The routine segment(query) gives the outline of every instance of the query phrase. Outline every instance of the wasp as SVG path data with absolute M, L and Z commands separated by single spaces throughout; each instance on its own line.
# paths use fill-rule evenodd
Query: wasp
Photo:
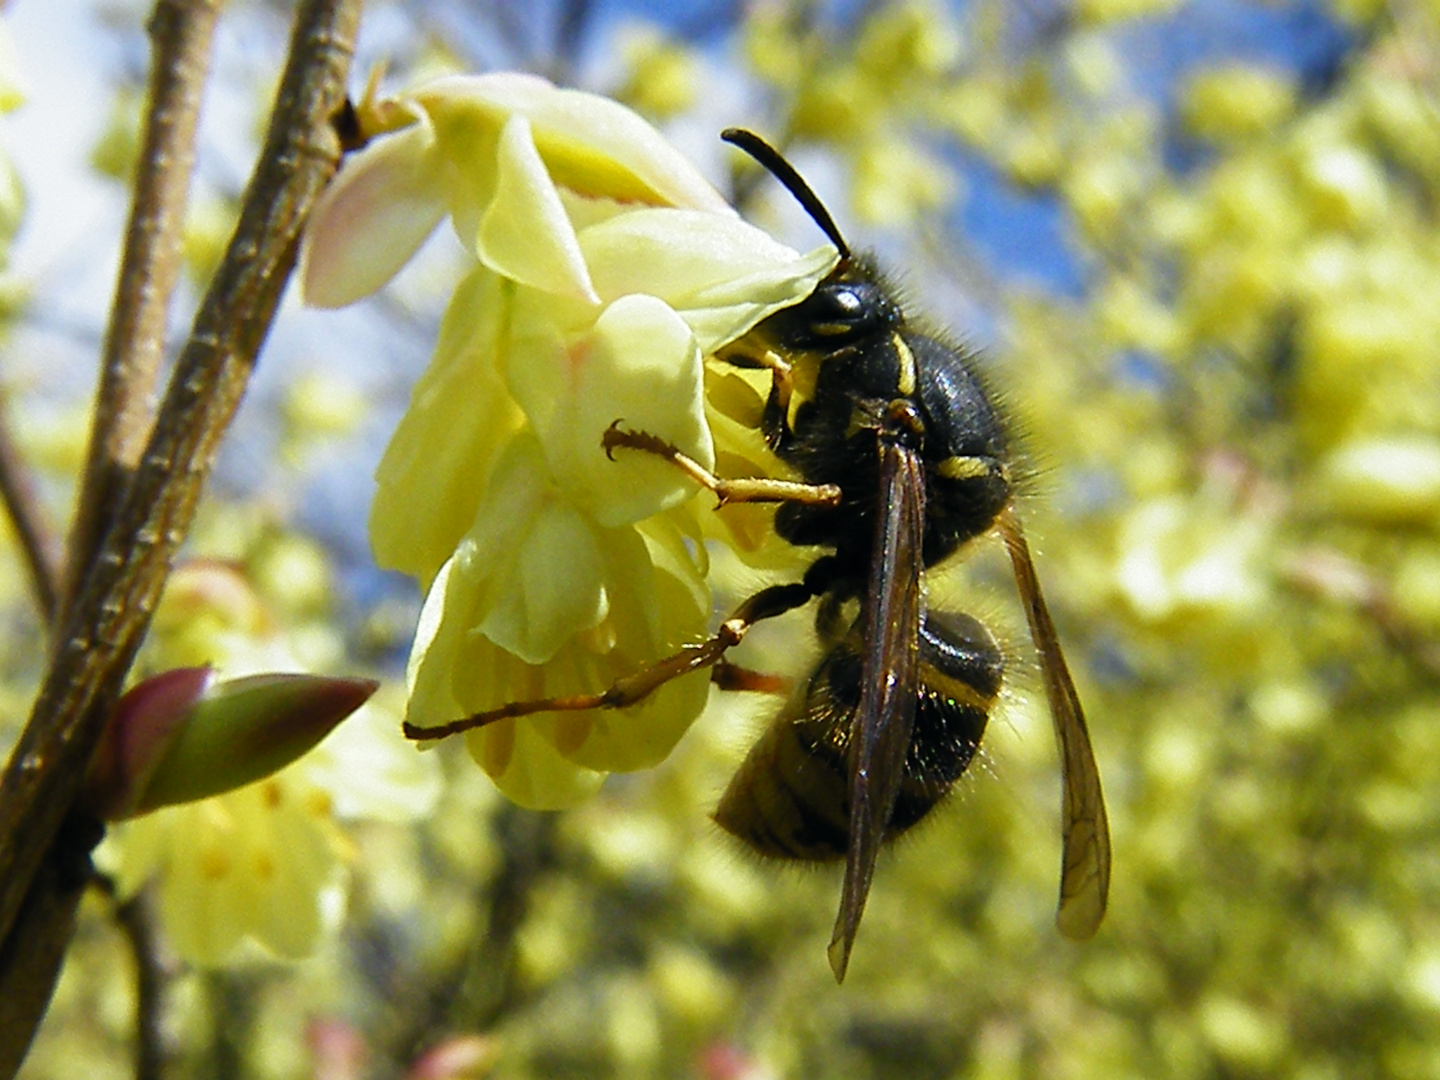
M 1110 874 L 1109 834 L 1102 790 L 1082 708 L 1045 601 L 1015 508 L 1014 456 L 1005 424 L 971 354 L 915 327 L 869 258 L 851 250 L 821 200 L 781 154 L 753 132 L 731 128 L 721 136 L 756 159 L 794 196 L 840 253 L 836 267 L 806 299 L 765 319 L 717 358 L 725 363 L 770 372 L 770 388 L 759 423 L 767 443 L 800 480 L 718 478 L 660 438 L 614 424 L 603 439 L 608 454 L 623 449 L 660 455 L 726 501 L 776 501 L 775 532 L 792 545 L 823 549 L 798 581 L 769 586 L 746 599 L 710 638 L 622 679 L 601 693 L 511 703 L 435 728 L 405 727 L 408 737 L 429 740 L 535 712 L 632 706 L 670 679 L 708 667 L 721 686 L 758 687 L 724 658 L 754 624 L 814 602 L 822 657 L 743 762 L 716 809 L 716 822 L 763 855 L 812 861 L 844 860 L 842 895 L 829 949 L 832 970 L 843 981 L 881 847 L 926 816 L 970 765 L 1003 683 L 1004 656 L 987 628 L 969 615 L 927 610 L 924 575 L 982 536 L 998 533 L 1009 555 L 1043 676 L 1061 757 L 1063 854 L 1056 924 L 1070 939 L 1088 939 L 1104 917 Z

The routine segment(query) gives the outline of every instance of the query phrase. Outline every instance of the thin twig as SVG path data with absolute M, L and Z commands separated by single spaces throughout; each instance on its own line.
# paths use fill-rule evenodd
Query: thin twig
M 105 342 L 86 466 L 71 528 L 64 607 L 67 612 L 112 520 L 153 424 L 155 393 L 163 350 L 169 305 L 181 265 L 180 240 L 195 155 L 195 133 L 208 70 L 213 34 L 221 6 L 219 0 L 157 0 L 148 28 L 152 41 L 152 60 L 143 143 L 136 168 L 131 213 Z
M 0 415 L 0 497 L 15 529 L 28 570 L 38 609 L 47 625 L 53 625 L 58 596 L 59 578 L 59 556 L 56 535 L 46 520 L 32 475 L 11 436 L 7 416 Z
M 329 121 L 342 102 L 360 6 L 357 0 L 304 0 L 298 10 L 286 69 L 264 149 L 245 196 L 237 229 L 198 313 L 189 340 L 178 359 L 155 428 L 98 556 L 88 568 L 24 732 L 0 782 L 0 938 L 26 932 L 15 919 L 41 866 L 51 857 L 57 833 L 74 800 L 104 723 L 147 627 L 172 557 L 186 533 L 221 436 L 237 406 L 295 260 L 301 225 L 339 160 L 339 145 Z
M 263 977 L 256 971 L 218 969 L 207 973 L 204 980 L 207 1003 L 213 1019 L 212 1026 L 213 1035 L 202 1058 L 201 1074 L 213 1080 L 243 1080 L 249 1073 L 246 1067 L 249 1050 L 253 1042 L 258 1009 L 259 991 L 263 984 Z
M 134 175 L 131 210 L 103 350 L 87 457 L 70 532 L 63 602 L 67 611 L 116 511 L 154 422 L 154 399 L 163 353 L 170 303 L 181 266 L 181 236 L 195 158 L 196 131 L 220 6 L 219 0 L 157 0 L 147 27 L 151 40 L 151 63 L 142 144 Z M 163 1066 L 160 1021 L 164 979 L 154 954 L 153 927 L 141 897 L 115 907 L 115 920 L 134 953 L 136 986 L 134 1073 L 136 1080 L 159 1080 Z M 46 610 L 52 624 L 63 624 L 66 611 Z
M 141 894 L 120 905 L 116 912 L 116 922 L 124 933 L 136 967 L 135 980 L 137 997 L 135 1019 L 134 1080 L 159 1080 L 163 1076 L 166 1057 L 161 1022 L 162 995 L 164 986 L 164 970 L 158 959 L 154 918 Z
M 137 998 L 135 1019 L 134 1080 L 160 1080 L 164 1073 L 165 1049 L 160 1019 L 164 981 L 164 969 L 158 958 L 159 953 L 154 915 L 143 892 L 122 901 L 117 894 L 114 882 L 109 877 L 99 876 L 96 881 L 114 904 L 114 920 L 124 938 L 135 965 L 135 982 Z

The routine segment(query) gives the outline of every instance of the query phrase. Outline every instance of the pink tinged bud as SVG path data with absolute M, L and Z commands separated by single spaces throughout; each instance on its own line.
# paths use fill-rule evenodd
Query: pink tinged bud
M 775 1080 L 774 1073 L 733 1044 L 721 1042 L 711 1045 L 702 1052 L 698 1064 L 698 1071 L 703 1080 Z
M 500 1056 L 500 1044 L 495 1038 L 478 1035 L 469 1035 L 450 1039 L 433 1048 L 416 1061 L 405 1075 L 405 1080 L 478 1080 L 491 1074 Z
M 89 769 L 83 798 L 88 809 L 102 820 L 118 820 L 132 813 L 136 796 L 148 786 L 151 776 L 191 717 L 212 679 L 213 671 L 208 667 L 174 669 L 142 681 L 123 695 L 107 725 Z
M 166 806 L 211 797 L 259 780 L 290 764 L 319 743 L 339 722 L 360 707 L 379 686 L 374 680 L 295 674 L 265 674 L 211 684 L 208 668 L 171 671 L 144 681 L 125 695 L 115 713 L 91 771 L 87 799 L 91 810 L 104 820 L 119 820 Z
M 310 1021 L 306 1033 L 312 1056 L 312 1080 L 358 1080 L 364 1075 L 371 1056 L 362 1035 L 354 1026 L 338 1019 L 327 1018 Z

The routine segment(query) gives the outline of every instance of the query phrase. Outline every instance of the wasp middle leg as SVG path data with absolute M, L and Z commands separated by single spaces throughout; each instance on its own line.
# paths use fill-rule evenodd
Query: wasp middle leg
M 729 479 L 718 477 L 670 443 L 650 433 L 623 429 L 617 419 L 602 436 L 602 445 L 612 461 L 614 449 L 624 448 L 649 453 L 670 462 L 698 484 L 715 494 L 721 505 L 734 502 L 793 502 L 821 506 L 839 506 L 842 490 L 834 484 L 815 484 L 766 478 L 737 478 Z

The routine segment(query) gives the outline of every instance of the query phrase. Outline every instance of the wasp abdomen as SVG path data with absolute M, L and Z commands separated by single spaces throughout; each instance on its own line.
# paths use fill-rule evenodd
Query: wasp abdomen
M 893 838 L 923 819 L 943 798 L 969 766 L 979 746 L 1003 681 L 1003 656 L 989 632 L 976 619 L 964 614 L 938 612 L 929 614 L 921 628 L 919 684 L 916 713 L 902 780 L 887 829 L 887 838 Z
M 847 760 L 850 721 L 859 702 L 859 658 L 848 640 L 831 651 L 814 671 L 802 696 L 791 702 L 751 749 L 714 812 L 715 821 L 761 855 L 807 861 L 829 861 L 844 858 L 849 844 L 849 770 Z
M 850 840 L 850 771 L 848 752 L 852 724 L 861 696 L 861 637 L 854 632 L 823 657 L 804 689 L 753 747 L 727 789 L 714 815 L 717 823 L 762 855 L 806 861 L 831 861 L 845 858 Z M 944 797 L 973 760 L 1003 679 L 1003 658 L 990 633 L 977 621 L 966 615 L 938 613 L 926 618 L 920 635 L 919 684 L 915 718 L 902 779 L 884 837 L 892 839 L 921 820 Z

